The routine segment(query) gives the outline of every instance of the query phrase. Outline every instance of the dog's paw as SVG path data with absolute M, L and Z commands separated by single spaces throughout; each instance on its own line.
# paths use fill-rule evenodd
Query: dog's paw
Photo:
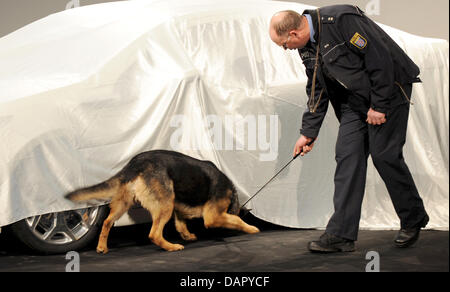
M 107 247 L 102 246 L 98 246 L 96 250 L 97 253 L 100 254 L 105 254 L 109 252 L 107 251 L 109 251 Z
M 181 235 L 184 240 L 187 241 L 196 241 L 197 239 L 196 235 L 194 234 L 184 234 L 186 235 Z
M 174 244 L 174 246 L 172 250 L 172 251 L 176 251 L 183 250 L 184 248 L 184 246 L 180 244 Z
M 184 249 L 184 246 L 179 244 L 171 244 L 171 246 L 167 247 L 166 250 L 169 251 L 179 251 Z
M 248 233 L 252 234 L 257 233 L 261 232 L 260 231 L 257 227 L 250 225 L 249 224 Z

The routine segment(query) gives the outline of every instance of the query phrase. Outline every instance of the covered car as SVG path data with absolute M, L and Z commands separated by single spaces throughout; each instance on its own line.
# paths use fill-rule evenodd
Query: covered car
M 0 226 L 21 222 L 42 240 L 64 245 L 84 237 L 92 226 L 97 226 L 105 209 L 72 203 L 63 197 L 67 192 L 103 181 L 116 173 L 137 153 L 154 149 L 175 150 L 216 164 L 235 183 L 242 204 L 291 159 L 293 146 L 298 138 L 302 114 L 307 109 L 306 74 L 297 51 L 285 51 L 271 42 L 268 32 L 270 18 L 277 11 L 291 9 L 299 12 L 312 7 L 296 3 L 258 0 L 133 0 L 86 6 L 54 14 L 26 26 L 0 39 L 0 212 Z M 381 25 L 420 67 L 423 83 L 414 85 L 405 156 L 430 217 L 429 228 L 448 229 L 449 171 L 448 41 L 420 37 Z M 333 211 L 334 147 L 339 123 L 330 109 L 324 122 L 313 152 L 295 161 L 247 205 L 256 217 L 280 225 L 297 228 L 324 228 Z M 370 164 L 360 227 L 372 229 L 398 229 L 399 221 L 383 183 L 372 164 Z M 124 225 L 138 222 L 134 215 L 126 214 L 117 224 Z M 67 227 L 72 218 L 74 227 Z M 83 229 L 75 236 L 72 231 Z

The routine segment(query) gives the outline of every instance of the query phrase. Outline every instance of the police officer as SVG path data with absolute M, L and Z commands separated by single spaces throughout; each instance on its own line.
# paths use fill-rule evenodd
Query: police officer
M 303 114 L 301 134 L 294 148 L 294 156 L 303 150 L 302 156 L 311 151 L 330 102 L 340 123 L 336 147 L 336 162 L 334 204 L 335 211 L 328 223 L 325 232 L 318 241 L 309 242 L 308 249 L 314 252 L 345 252 L 354 251 L 358 233 L 362 202 L 365 189 L 368 155 L 370 154 L 377 170 L 385 183 L 397 214 L 400 218 L 401 228 L 394 240 L 395 246 L 404 247 L 412 245 L 418 238 L 420 229 L 426 226 L 429 219 L 412 177 L 403 157 L 402 150 L 405 142 L 412 84 L 419 81 L 419 69 L 398 45 L 375 23 L 367 17 L 362 10 L 355 6 L 347 5 L 334 5 L 306 11 L 301 15 L 294 11 L 281 11 L 272 17 L 270 25 L 270 36 L 273 42 L 285 49 L 297 49 L 305 67 L 308 79 L 306 90 L 308 97 L 308 109 Z

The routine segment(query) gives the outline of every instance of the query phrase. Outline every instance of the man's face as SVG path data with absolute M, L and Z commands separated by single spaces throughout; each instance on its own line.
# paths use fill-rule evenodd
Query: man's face
M 286 50 L 288 49 L 291 50 L 300 49 L 304 47 L 307 43 L 309 39 L 308 38 L 304 38 L 299 30 L 294 30 L 290 31 L 287 35 L 281 36 L 276 35 L 275 31 L 272 30 L 270 33 L 271 38 L 274 43 Z

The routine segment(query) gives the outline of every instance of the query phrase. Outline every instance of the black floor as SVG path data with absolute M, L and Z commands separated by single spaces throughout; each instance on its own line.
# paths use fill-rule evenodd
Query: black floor
M 147 237 L 151 224 L 112 228 L 109 241 L 109 254 L 99 256 L 95 251 L 95 244 L 80 252 L 80 272 L 115 271 L 132 272 L 136 271 L 159 272 L 226 272 L 366 272 L 366 266 L 373 267 L 376 262 L 369 252 L 376 252 L 379 256 L 379 271 L 384 272 L 449 272 L 449 231 L 422 231 L 418 243 L 411 248 L 401 249 L 394 247 L 392 241 L 397 231 L 360 231 L 356 252 L 337 254 L 312 254 L 306 248 L 308 241 L 317 240 L 323 231 L 284 228 L 263 222 L 249 215 L 246 221 L 259 227 L 261 232 L 253 235 L 221 229 L 211 230 L 204 229 L 201 221 L 192 221 L 189 226 L 192 232 L 197 234 L 198 241 L 187 243 L 180 238 L 172 226 L 172 221 L 166 226 L 165 235 L 169 241 L 184 244 L 185 250 L 177 252 L 167 252 L 149 242 Z M 0 272 L 15 271 L 55 271 L 64 272 L 70 262 L 65 255 L 53 255 L 45 256 L 33 254 L 7 239 L 1 233 L 0 238 Z

